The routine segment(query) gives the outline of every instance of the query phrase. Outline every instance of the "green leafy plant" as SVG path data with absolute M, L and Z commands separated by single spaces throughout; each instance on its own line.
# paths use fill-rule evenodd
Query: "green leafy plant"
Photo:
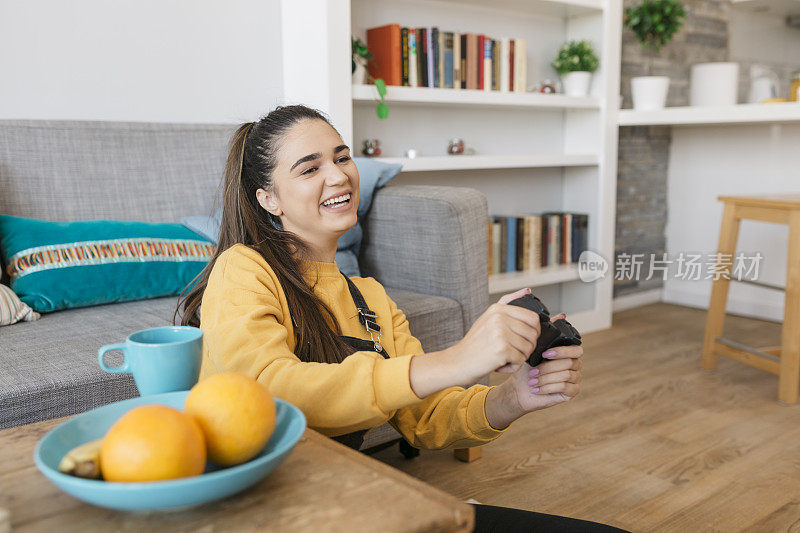
M 669 42 L 682 25 L 686 14 L 683 4 L 678 0 L 643 0 L 642 4 L 631 6 L 625 10 L 625 26 L 632 30 L 642 44 L 643 49 L 650 47 L 652 51 L 657 53 L 661 47 Z
M 593 72 L 598 68 L 599 60 L 590 42 L 585 39 L 580 41 L 571 41 L 563 45 L 559 51 L 555 59 L 551 64 L 556 71 L 561 75 L 576 71 Z
M 351 52 L 352 50 L 351 61 L 352 67 L 351 74 L 355 72 L 356 68 L 356 58 L 360 57 L 367 61 L 373 59 L 373 54 L 369 52 L 366 46 L 360 39 L 351 36 Z
M 380 78 L 376 78 L 374 83 L 378 93 L 380 99 L 378 100 L 376 109 L 376 113 L 379 119 L 384 119 L 388 118 L 389 113 L 389 109 L 384 99 L 386 92 L 386 86 L 384 80 Z

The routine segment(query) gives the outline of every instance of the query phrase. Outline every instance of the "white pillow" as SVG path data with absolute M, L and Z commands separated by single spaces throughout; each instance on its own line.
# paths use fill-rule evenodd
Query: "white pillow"
M 20 321 L 31 321 L 39 319 L 41 315 L 34 311 L 26 304 L 20 301 L 16 294 L 7 286 L 0 284 L 0 326 L 13 324 Z

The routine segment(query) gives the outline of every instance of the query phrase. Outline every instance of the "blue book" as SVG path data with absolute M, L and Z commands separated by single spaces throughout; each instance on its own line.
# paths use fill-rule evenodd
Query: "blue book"
M 517 270 L 516 251 L 517 253 L 517 227 L 516 218 L 512 217 L 508 217 L 507 232 L 506 263 L 506 272 L 512 272 Z

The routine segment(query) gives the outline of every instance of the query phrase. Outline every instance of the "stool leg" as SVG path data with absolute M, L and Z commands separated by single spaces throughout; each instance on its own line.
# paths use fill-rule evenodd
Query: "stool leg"
M 790 214 L 789 229 L 789 237 L 784 318 L 782 330 L 782 341 L 779 374 L 779 400 L 790 405 L 798 401 L 798 388 L 800 384 L 800 211 L 795 211 Z
M 723 330 L 727 299 L 730 282 L 731 264 L 726 266 L 727 276 L 720 275 L 719 279 L 713 280 L 711 297 L 707 317 L 701 360 L 701 367 L 706 370 L 713 370 L 716 365 L 716 355 L 714 351 L 714 340 L 721 335 Z M 735 208 L 732 204 L 726 203 L 724 208 L 718 247 L 719 254 L 734 254 L 738 237 L 740 220 L 735 215 Z

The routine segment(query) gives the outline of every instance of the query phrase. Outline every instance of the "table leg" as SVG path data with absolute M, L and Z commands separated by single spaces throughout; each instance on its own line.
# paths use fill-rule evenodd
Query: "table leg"
M 482 456 L 482 446 L 476 446 L 471 448 L 459 449 L 455 449 L 454 454 L 455 458 L 461 461 L 466 462 L 471 462 L 478 459 Z
M 782 343 L 780 360 L 779 385 L 778 397 L 781 402 L 792 404 L 798 401 L 798 390 L 800 383 L 800 211 L 793 211 L 790 216 L 789 224 L 788 251 L 784 317 L 782 331 Z
M 729 263 L 723 266 L 725 274 L 721 274 L 718 279 L 713 281 L 710 303 L 707 316 L 704 340 L 701 359 L 701 367 L 706 370 L 711 370 L 715 369 L 717 356 L 714 350 L 715 339 L 721 336 L 723 330 L 727 299 L 730 282 L 731 264 Z M 739 229 L 740 221 L 736 216 L 735 206 L 727 202 L 724 208 L 718 247 L 719 254 L 728 254 L 732 257 L 735 252 Z

